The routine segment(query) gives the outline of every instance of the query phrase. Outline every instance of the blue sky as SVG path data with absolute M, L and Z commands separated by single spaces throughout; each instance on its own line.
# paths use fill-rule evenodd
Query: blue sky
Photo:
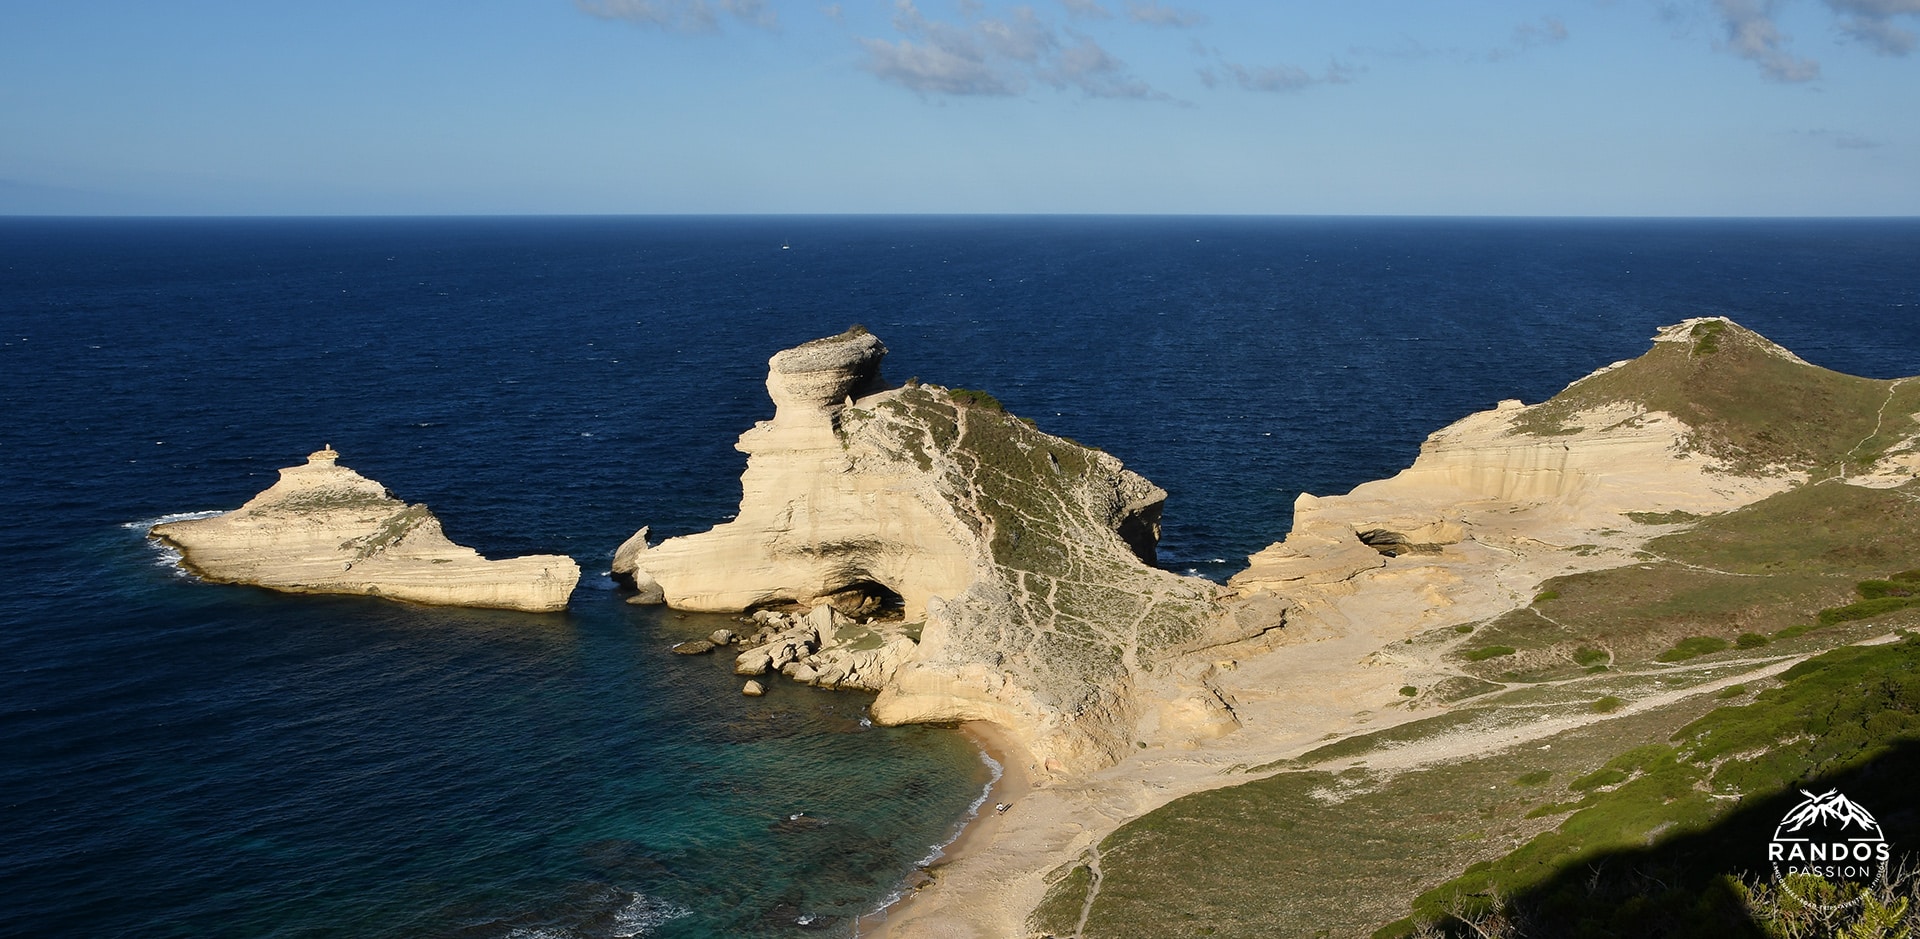
M 1920 215 L 1920 0 L 1565 0 L 1561 2 L 1175 2 L 1171 0 L 415 0 L 313 4 L 76 0 L 0 5 L 0 213 L 271 214 L 943 212 L 1540 215 Z

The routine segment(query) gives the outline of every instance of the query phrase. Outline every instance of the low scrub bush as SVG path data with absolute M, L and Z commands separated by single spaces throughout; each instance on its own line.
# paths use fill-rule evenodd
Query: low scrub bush
M 1730 643 L 1726 640 L 1718 637 L 1696 636 L 1683 639 L 1671 649 L 1657 656 L 1658 661 L 1669 663 L 1683 661 L 1703 655 L 1721 651 L 1729 647 Z

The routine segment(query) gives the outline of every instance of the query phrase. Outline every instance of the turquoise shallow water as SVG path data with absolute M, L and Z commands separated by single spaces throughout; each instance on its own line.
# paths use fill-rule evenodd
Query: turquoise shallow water
M 672 657 L 670 644 L 725 622 L 627 606 L 603 573 L 613 548 L 643 523 L 661 538 L 722 522 L 738 504 L 738 433 L 765 416 L 764 360 L 776 350 L 862 321 L 892 346 L 887 374 L 988 390 L 1045 429 L 1104 447 L 1170 491 L 1162 563 L 1219 578 L 1283 532 L 1298 492 L 1335 493 L 1404 467 L 1427 432 L 1507 396 L 1539 400 L 1598 365 L 1642 352 L 1654 328 L 1690 315 L 1729 314 L 1822 365 L 1881 378 L 1920 372 L 1920 222 L 1622 222 L 1345 219 L 284 219 L 280 220 L 0 220 L 0 561 L 10 576 L 0 613 L 0 936 L 693 937 L 843 934 L 953 831 L 989 775 L 977 752 L 951 729 L 866 727 L 863 697 L 780 686 L 764 700 L 743 699 L 724 659 Z M 323 442 L 406 499 L 430 503 L 453 538 L 491 555 L 568 552 L 588 571 L 569 613 L 554 616 L 426 609 L 351 598 L 290 597 L 181 579 L 140 533 L 157 516 L 236 506 Z

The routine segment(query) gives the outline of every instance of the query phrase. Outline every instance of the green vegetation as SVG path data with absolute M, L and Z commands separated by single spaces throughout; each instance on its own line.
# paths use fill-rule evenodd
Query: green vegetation
M 1630 778 L 1630 774 L 1626 771 L 1618 768 L 1608 767 L 1581 777 L 1570 783 L 1569 788 L 1575 791 L 1588 791 L 1593 789 L 1616 785 Z
M 1415 697 L 1418 693 L 1418 689 L 1414 686 L 1409 685 L 1399 688 L 1399 695 L 1406 697 Z
M 1721 339 L 1726 331 L 1726 323 L 1722 321 L 1710 320 L 1695 324 L 1688 334 L 1693 341 L 1692 355 L 1697 356 L 1711 355 L 1719 351 Z
M 1900 438 L 1895 427 L 1876 430 L 1881 405 L 1887 403 L 1890 382 L 1850 376 L 1795 361 L 1751 331 L 1717 322 L 1696 323 L 1687 341 L 1657 343 L 1646 355 L 1613 369 L 1582 379 L 1549 401 L 1530 409 L 1514 428 L 1520 432 L 1547 435 L 1566 432 L 1575 415 L 1605 405 L 1623 403 L 1674 414 L 1696 431 L 1691 445 L 1738 472 L 1758 473 L 1778 464 L 1831 476 L 1842 462 L 1869 463 Z M 1920 388 L 1900 387 L 1886 413 L 1905 414 L 1920 410 Z
M 1702 516 L 1682 510 L 1675 510 L 1663 513 L 1645 512 L 1631 512 L 1625 513 L 1629 519 L 1638 523 L 1648 525 L 1667 525 L 1699 520 Z
M 1865 803 L 1876 786 L 1891 797 L 1874 805 L 1903 805 L 1890 796 L 1908 785 L 1890 765 L 1867 771 L 1896 748 L 1910 761 L 1920 733 L 1920 638 L 1895 644 L 1837 649 L 1797 665 L 1750 704 L 1718 708 L 1675 732 L 1672 744 L 1638 748 L 1575 780 L 1569 788 L 1589 794 L 1557 829 L 1539 835 L 1515 851 L 1426 892 L 1415 903 L 1416 919 L 1454 922 L 1491 912 L 1496 893 L 1535 917 L 1570 923 L 1594 923 L 1591 934 L 1631 934 L 1639 923 L 1693 923 L 1676 934 L 1713 934 L 1711 923 L 1737 912 L 1738 893 L 1722 881 L 1737 864 L 1761 862 L 1758 846 L 1800 790 L 1846 776 L 1848 794 Z M 1629 908 L 1603 905 L 1589 872 L 1608 867 L 1607 858 L 1624 852 L 1638 859 L 1643 871 L 1660 873 L 1666 882 Z M 1705 857 L 1721 850 L 1732 858 L 1722 863 Z
M 1821 624 L 1826 625 L 1871 618 L 1907 608 L 1915 604 L 1915 598 L 1896 596 L 1883 596 L 1874 599 L 1864 600 L 1838 607 L 1822 609 L 1818 614 L 1818 619 Z
M 1341 755 L 1324 751 L 1249 772 L 1276 774 L 1181 798 L 1120 828 L 1097 846 L 1102 877 L 1081 936 L 1085 939 L 1156 939 L 1198 935 L 1211 926 L 1219 937 L 1364 936 L 1380 924 L 1404 915 L 1420 883 L 1508 850 L 1539 832 L 1544 823 L 1526 816 L 1569 794 L 1552 783 L 1588 772 L 1620 750 L 1620 737 L 1661 739 L 1711 708 L 1711 701 L 1688 701 L 1667 712 L 1627 714 L 1555 735 L 1549 749 L 1518 747 L 1386 774 L 1340 765 L 1377 749 L 1425 741 L 1457 731 L 1481 732 L 1536 720 L 1498 708 L 1468 707 L 1374 733 L 1361 746 L 1338 740 Z M 1046 905 L 1073 915 L 1033 922 L 1034 930 L 1068 937 L 1088 898 L 1084 881 L 1072 888 L 1052 887 Z M 1552 774 L 1544 784 L 1520 785 L 1515 780 L 1543 770 Z M 1077 861 L 1053 874 L 1064 883 Z
M 853 447 L 877 447 L 934 475 L 934 483 L 959 510 L 956 515 L 989 546 L 995 566 L 996 590 L 976 591 L 954 602 L 972 605 L 989 627 L 956 641 L 984 658 L 989 655 L 1024 686 L 1060 697 L 1056 703 L 1067 711 L 1086 706 L 1133 668 L 1151 667 L 1157 654 L 1192 646 L 1213 615 L 1212 587 L 1143 567 L 1124 539 L 1129 529 L 1111 530 L 1116 496 L 1151 490 L 1109 456 L 1044 433 L 1002 410 L 989 394 L 923 385 L 890 392 L 873 406 L 872 418 L 847 425 Z M 1132 747 L 1132 738 L 1117 736 L 1108 746 Z
M 963 407 L 979 408 L 991 411 L 1005 413 L 1005 407 L 996 397 L 985 391 L 970 389 L 956 388 L 949 391 L 949 397 L 957 404 Z
M 319 489 L 299 493 L 275 503 L 272 508 L 278 512 L 313 513 L 349 510 L 365 510 L 390 509 L 404 504 L 386 494 L 376 494 L 368 491 L 355 489 Z
M 1648 668 L 1655 659 L 1680 663 L 1736 647 L 1775 659 L 1919 625 L 1920 569 L 1885 575 L 1920 559 L 1920 482 L 1887 491 L 1815 482 L 1726 514 L 1635 513 L 1633 522 L 1680 528 L 1648 544 L 1629 566 L 1559 577 L 1541 585 L 1529 608 L 1454 629 L 1476 641 L 1450 655 L 1463 672 L 1425 685 L 1420 704 L 1473 698 L 1472 704 L 1368 734 L 1333 739 L 1300 757 L 1249 770 L 1275 775 L 1181 798 L 1124 826 L 1098 845 L 1100 879 L 1059 871 L 1047 902 L 1073 919 L 1034 922 L 1064 936 L 1086 911 L 1085 938 L 1361 933 L 1413 910 L 1378 934 L 1452 935 L 1502 935 L 1489 924 L 1543 923 L 1550 935 L 1814 935 L 1766 918 L 1791 906 L 1739 878 L 1801 787 L 1840 785 L 1891 824 L 1920 825 L 1908 792 L 1920 760 L 1920 640 L 1830 651 L 1763 682 L 1745 675 L 1761 656 L 1718 656 L 1680 668 Z M 1880 416 L 1920 412 L 1920 386 L 1856 378 L 1801 364 L 1738 326 L 1704 321 L 1680 342 L 1661 342 L 1646 357 L 1584 380 L 1514 422 L 1517 432 L 1577 433 L 1598 406 L 1624 402 L 1676 415 L 1696 431 L 1687 446 L 1737 473 L 1802 469 L 1818 480 L 1873 461 L 1911 428 Z M 1531 745 L 1374 774 L 1364 764 L 1381 753 L 1457 735 L 1487 736 L 1567 715 L 1587 723 Z M 1627 702 L 1738 677 L 1751 683 L 1629 708 Z M 1407 896 L 1439 869 L 1462 873 L 1416 898 Z M 1456 639 L 1437 629 L 1418 639 L 1442 648 Z
M 432 514 L 423 503 L 408 506 L 384 520 L 376 531 L 356 539 L 341 543 L 341 549 L 354 551 L 356 560 L 365 560 L 399 543 L 415 530 L 433 520 Z
M 1494 658 L 1514 655 L 1517 651 L 1513 646 L 1493 645 L 1479 648 L 1465 653 L 1461 656 L 1469 661 L 1478 662 Z
M 1718 637 L 1704 636 L 1692 636 L 1682 640 L 1669 650 L 1657 656 L 1657 661 L 1670 663 L 1683 661 L 1703 655 L 1714 653 L 1727 649 L 1730 644 L 1727 640 Z

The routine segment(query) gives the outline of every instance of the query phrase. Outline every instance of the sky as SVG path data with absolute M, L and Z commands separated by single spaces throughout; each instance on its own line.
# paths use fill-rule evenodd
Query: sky
M 0 214 L 414 215 L 423 214 L 949 213 L 1638 216 L 1920 215 L 1920 0 L 1493 0 L 1486 2 L 1111 0 L 336 0 L 325 3 L 117 0 L 0 3 Z

